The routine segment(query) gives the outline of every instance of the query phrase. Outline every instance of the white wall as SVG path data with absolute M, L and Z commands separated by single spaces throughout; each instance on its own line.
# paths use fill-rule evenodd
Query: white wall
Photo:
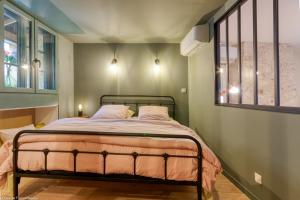
M 58 37 L 58 81 L 59 103 L 59 117 L 61 118 L 70 117 L 74 116 L 74 64 L 73 45 L 74 43 L 60 35 Z

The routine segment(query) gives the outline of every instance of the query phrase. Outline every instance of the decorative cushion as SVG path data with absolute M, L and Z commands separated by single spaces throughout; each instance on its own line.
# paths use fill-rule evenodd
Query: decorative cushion
M 139 114 L 138 116 L 139 120 L 170 120 L 170 118 L 168 112 L 168 107 L 162 106 L 143 106 L 139 107 Z
M 119 105 L 104 105 L 90 118 L 93 119 L 125 119 L 129 116 L 128 115 L 129 106 Z

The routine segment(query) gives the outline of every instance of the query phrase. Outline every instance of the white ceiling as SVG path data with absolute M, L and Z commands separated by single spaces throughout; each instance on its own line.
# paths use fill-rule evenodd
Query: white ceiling
M 101 43 L 105 42 L 114 43 L 179 43 L 187 32 L 205 15 L 224 4 L 225 0 L 50 0 L 86 33 L 82 34 L 69 34 L 65 36 L 77 43 Z

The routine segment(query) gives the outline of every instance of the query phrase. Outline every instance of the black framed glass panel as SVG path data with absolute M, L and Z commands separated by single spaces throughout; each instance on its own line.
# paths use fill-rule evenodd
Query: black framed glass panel
M 238 13 L 239 12 L 235 11 L 228 18 L 228 40 L 229 68 L 229 86 L 228 90 L 229 98 L 229 103 L 235 104 L 239 103 L 240 91 L 239 67 L 239 63 L 238 42 Z
M 300 43 L 300 26 L 299 22 L 300 16 L 300 11 L 299 7 L 300 2 L 295 0 L 279 0 L 279 58 L 280 68 L 279 72 L 280 84 L 280 106 L 296 107 L 300 107 Z
M 275 94 L 274 96 L 275 86 L 274 73 L 275 69 L 274 60 L 274 29 L 273 16 L 274 18 L 273 11 L 273 0 L 257 0 L 257 57 L 258 67 L 257 65 L 258 97 L 258 105 L 275 105 Z
M 218 88 L 218 101 L 221 103 L 227 103 L 228 96 L 227 92 L 228 84 L 227 75 L 228 77 L 228 69 L 227 58 L 228 60 L 227 53 L 227 41 L 226 24 L 226 20 L 223 20 L 220 24 L 218 32 L 219 32 L 218 47 L 218 54 L 220 55 L 218 59 L 219 59 L 219 65 L 217 70 L 218 82 L 219 87 Z
M 241 73 L 242 71 L 241 76 L 242 80 L 241 83 L 242 99 L 242 103 L 245 104 L 254 104 L 254 89 L 256 72 L 255 71 L 254 61 L 253 28 L 253 1 L 251 0 L 246 1 L 241 7 Z

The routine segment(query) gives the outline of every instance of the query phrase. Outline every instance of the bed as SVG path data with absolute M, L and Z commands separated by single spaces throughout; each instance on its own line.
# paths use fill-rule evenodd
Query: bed
M 15 199 L 19 199 L 18 190 L 18 185 L 22 177 L 50 178 L 59 179 L 72 179 L 106 181 L 144 182 L 158 184 L 169 184 L 192 185 L 197 187 L 198 199 L 202 199 L 203 188 L 207 191 L 211 191 L 217 174 L 221 171 L 221 164 L 213 153 L 195 132 L 173 120 L 167 121 L 141 120 L 134 117 L 128 119 L 109 119 L 97 120 L 81 118 L 74 118 L 58 120 L 39 130 L 25 130 L 18 133 L 12 141 L 6 142 L 0 150 L 0 168 L 1 172 L 0 183 L 5 181 L 5 172 L 13 171 L 13 195 Z M 137 113 L 139 106 L 144 105 L 157 105 L 169 107 L 170 116 L 175 117 L 175 110 L 176 106 L 174 98 L 166 96 L 118 95 L 105 95 L 100 98 L 100 104 L 123 104 L 128 105 Z M 13 154 L 9 153 L 12 149 Z

